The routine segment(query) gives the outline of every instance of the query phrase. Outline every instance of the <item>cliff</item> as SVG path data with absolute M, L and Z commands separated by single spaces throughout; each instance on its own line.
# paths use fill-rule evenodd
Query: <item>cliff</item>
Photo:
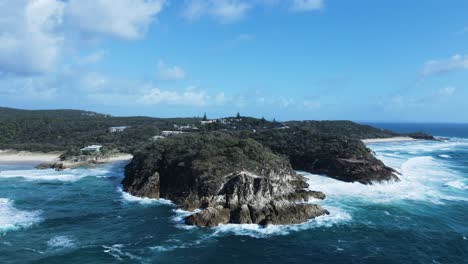
M 392 168 L 385 166 L 383 162 L 377 159 L 372 153 L 360 140 L 341 136 L 335 136 L 312 132 L 312 130 L 301 128 L 293 128 L 289 129 L 264 131 L 259 133 L 244 134 L 244 137 L 250 137 L 260 142 L 271 149 L 275 153 L 288 157 L 293 169 L 318 174 L 323 174 L 343 181 L 352 182 L 359 182 L 365 184 L 371 184 L 374 182 L 395 181 L 399 180 Z
M 297 202 L 307 201 L 312 197 L 322 199 L 326 197 L 323 193 L 306 190 L 307 184 L 302 176 L 295 173 L 287 159 L 274 154 L 259 143 L 249 138 L 241 138 L 218 132 L 187 134 L 172 138 L 168 138 L 149 145 L 135 154 L 134 158 L 125 170 L 125 177 L 122 183 L 125 191 L 137 196 L 169 199 L 185 210 L 202 209 L 199 213 L 193 214 L 185 219 L 186 224 L 210 227 L 226 223 L 252 223 L 264 225 L 271 224 L 294 224 L 304 222 L 311 218 L 329 213 L 318 205 Z

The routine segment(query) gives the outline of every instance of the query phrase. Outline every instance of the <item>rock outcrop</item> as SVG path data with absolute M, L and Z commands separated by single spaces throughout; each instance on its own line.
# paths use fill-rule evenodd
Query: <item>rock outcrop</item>
M 225 133 L 215 132 L 211 133 L 188 134 L 162 140 L 147 146 L 141 151 L 135 154 L 133 160 L 126 168 L 123 183 L 124 190 L 134 195 L 155 198 L 163 198 L 171 200 L 185 210 L 201 209 L 201 211 L 185 218 L 185 224 L 209 227 L 229 223 L 251 223 L 263 225 L 274 224 L 293 224 L 305 222 L 309 219 L 328 213 L 325 209 L 316 204 L 303 203 L 311 198 L 325 199 L 324 193 L 306 190 L 307 184 L 302 176 L 296 174 L 286 159 L 276 155 L 254 140 L 230 136 Z
M 368 148 L 359 140 L 346 137 L 339 137 L 315 133 L 307 129 L 295 128 L 290 129 L 265 131 L 260 133 L 254 133 L 246 136 L 253 138 L 269 148 L 275 153 L 287 156 L 292 166 L 295 170 L 299 170 L 317 174 L 321 174 L 344 181 L 351 182 L 359 182 L 365 184 L 371 184 L 375 182 L 398 181 L 396 171 L 389 167 L 385 166 L 383 162 L 376 158 Z

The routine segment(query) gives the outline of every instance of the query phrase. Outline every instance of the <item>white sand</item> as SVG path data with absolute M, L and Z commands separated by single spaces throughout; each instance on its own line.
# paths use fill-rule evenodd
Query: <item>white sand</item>
M 132 159 L 134 157 L 130 154 L 120 153 L 121 154 L 117 154 L 110 157 L 105 160 L 108 160 L 109 162 L 118 161 L 124 161 Z
M 40 163 L 51 162 L 57 160 L 61 154 L 60 152 L 43 153 L 39 152 L 18 151 L 12 150 L 0 150 L 0 163 L 6 164 L 11 163 L 20 163 L 24 162 L 31 163 L 35 163 L 39 164 Z M 133 158 L 133 156 L 129 154 L 119 153 L 112 156 L 101 161 L 105 163 L 109 162 L 124 161 L 129 160 Z
M 419 139 L 415 139 L 410 137 L 392 137 L 390 138 L 381 138 L 367 139 L 363 139 L 362 142 L 366 144 L 371 143 L 377 143 L 394 142 L 399 142 L 412 141 L 416 141 Z
M 18 162 L 39 162 L 37 163 L 45 162 L 49 162 L 54 160 L 58 158 L 61 154 L 62 153 L 56 152 L 47 153 L 35 152 L 22 151 L 8 150 L 0 150 L 0 162 L 4 163 L 11 162 L 13 163 Z

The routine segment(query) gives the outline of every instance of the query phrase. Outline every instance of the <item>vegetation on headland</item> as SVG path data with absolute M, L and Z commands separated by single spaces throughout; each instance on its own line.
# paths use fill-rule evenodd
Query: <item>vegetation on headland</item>
M 234 133 L 218 132 L 203 132 L 201 133 L 189 133 L 151 143 L 136 153 L 132 161 L 126 166 L 123 184 L 124 190 L 138 196 L 169 199 L 186 210 L 201 208 L 200 212 L 185 218 L 186 224 L 210 227 L 220 224 L 233 223 L 249 224 L 254 223 L 263 225 L 274 224 L 295 224 L 304 222 L 311 218 L 329 213 L 318 205 L 299 203 L 312 197 L 322 199 L 326 196 L 322 193 L 305 190 L 308 185 L 303 177 L 295 173 L 286 158 L 275 154 L 270 150 L 251 138 L 241 138 Z
M 185 132 L 229 131 L 234 132 L 258 132 L 300 128 L 309 131 L 315 135 L 357 139 L 368 138 L 386 138 L 400 135 L 393 132 L 347 121 L 296 121 L 280 122 L 241 116 L 239 112 L 233 117 L 227 117 L 209 121 L 205 114 L 202 119 L 198 117 L 188 118 L 170 118 L 132 117 L 118 117 L 86 111 L 74 110 L 24 110 L 8 108 L 0 108 L 0 149 L 9 149 L 48 152 L 53 151 L 76 151 L 85 146 L 95 144 L 103 145 L 105 149 L 122 152 L 131 153 L 151 141 L 153 137 L 161 134 L 165 130 L 179 130 L 183 127 Z M 126 126 L 124 131 L 110 134 L 109 127 Z M 408 135 L 420 138 L 428 138 L 431 136 L 421 133 Z

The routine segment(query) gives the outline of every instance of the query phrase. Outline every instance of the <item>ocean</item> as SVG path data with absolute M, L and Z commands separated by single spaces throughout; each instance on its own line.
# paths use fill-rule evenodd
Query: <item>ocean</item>
M 322 176 L 299 172 L 307 176 L 311 189 L 325 192 L 328 199 L 318 202 L 332 213 L 328 216 L 322 216 L 300 225 L 260 227 L 256 225 L 223 225 L 213 229 L 190 227 L 182 223 L 183 216 L 189 213 L 176 208 L 170 201 L 138 198 L 122 192 L 121 185 L 124 163 L 104 165 L 91 169 L 78 169 L 59 172 L 48 170 L 41 171 L 33 169 L 30 164 L 18 164 L 0 165 L 0 263 L 239 263 L 468 263 L 468 125 L 430 124 L 372 124 L 376 126 L 403 132 L 423 130 L 449 139 L 442 142 L 421 141 L 397 143 L 381 143 L 368 145 L 379 158 L 401 173 L 401 182 L 368 186 L 357 183 L 346 183 Z

